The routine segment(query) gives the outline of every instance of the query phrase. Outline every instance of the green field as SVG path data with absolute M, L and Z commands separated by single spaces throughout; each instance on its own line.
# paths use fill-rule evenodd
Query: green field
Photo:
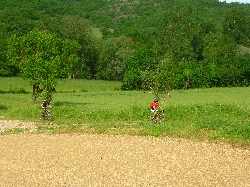
M 215 88 L 207 89 L 177 90 L 171 91 L 169 96 L 159 101 L 165 109 L 165 115 L 168 120 L 166 124 L 153 124 L 150 120 L 149 104 L 154 99 L 154 95 L 150 92 L 134 91 L 120 91 L 121 83 L 93 80 L 65 80 L 59 82 L 52 100 L 54 118 L 53 122 L 42 121 L 39 119 L 40 113 L 40 105 L 43 99 L 39 98 L 36 103 L 32 102 L 31 88 L 28 82 L 18 78 L 0 78 L 0 115 L 1 119 L 16 119 L 36 122 L 40 132 L 63 133 L 86 133 L 105 133 L 119 135 L 129 134 L 131 135 L 179 137 L 184 138 L 228 142 L 232 144 L 246 146 L 250 145 L 250 87 L 230 88 Z M 4 133 L 11 133 L 10 130 Z

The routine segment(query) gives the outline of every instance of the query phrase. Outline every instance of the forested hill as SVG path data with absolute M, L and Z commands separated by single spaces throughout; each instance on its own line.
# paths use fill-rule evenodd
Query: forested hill
M 72 69 L 71 76 L 77 78 L 91 78 L 123 81 L 123 89 L 141 89 L 145 84 L 150 82 L 147 78 L 163 80 L 168 83 L 161 83 L 159 87 L 186 88 L 221 86 L 248 86 L 250 78 L 249 56 L 250 38 L 250 4 L 233 3 L 229 4 L 215 0 L 85 0 L 1 0 L 0 9 L 0 76 L 13 76 L 18 74 L 19 69 L 8 62 L 6 53 L 8 46 L 8 38 L 14 35 L 21 37 L 33 30 L 45 31 L 54 34 L 59 38 L 76 40 L 83 47 L 79 55 L 80 60 Z M 149 77 L 157 69 L 159 77 Z
M 50 17 L 70 15 L 73 16 L 79 16 L 88 20 L 94 25 L 102 29 L 108 29 L 108 31 L 115 31 L 115 35 L 122 35 L 132 29 L 145 29 L 144 31 L 149 34 L 156 32 L 161 26 L 167 12 L 177 6 L 182 7 L 192 7 L 192 10 L 196 12 L 202 18 L 207 21 L 213 22 L 220 28 L 221 26 L 221 22 L 226 11 L 231 8 L 236 7 L 246 12 L 249 17 L 250 13 L 250 4 L 245 4 L 233 3 L 229 4 L 220 2 L 217 0 L 153 0 L 80 0 L 14 0 L 11 1 L 7 0 L 2 0 L 0 5 L 1 13 L 1 22 L 12 25 L 12 30 L 16 26 L 20 27 L 22 25 L 27 28 L 21 28 L 26 30 L 32 27 L 30 21 L 39 21 Z M 21 21 L 24 24 L 18 25 Z

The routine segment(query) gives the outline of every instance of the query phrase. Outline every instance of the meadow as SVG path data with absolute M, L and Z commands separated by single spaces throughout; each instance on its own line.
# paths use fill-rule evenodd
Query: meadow
M 140 91 L 120 91 L 121 83 L 96 80 L 75 80 L 69 79 L 58 82 L 55 93 L 53 93 L 52 108 L 54 119 L 52 122 L 44 121 L 39 119 L 40 115 L 42 98 L 38 98 L 36 103 L 32 103 L 32 89 L 28 82 L 19 78 L 0 78 L 0 119 L 11 120 L 17 119 L 19 120 L 35 122 L 39 133 L 102 133 L 118 135 L 161 136 L 175 137 L 218 142 L 226 142 L 235 145 L 246 146 L 250 145 L 250 87 L 215 88 L 205 89 L 175 90 L 171 91 L 169 96 L 161 99 L 160 102 L 164 109 L 164 113 L 167 119 L 167 123 L 155 124 L 150 121 L 151 114 L 149 110 L 149 104 L 153 101 L 154 96 L 150 91 L 146 92 Z M 2 134 L 25 131 L 26 130 L 8 130 Z

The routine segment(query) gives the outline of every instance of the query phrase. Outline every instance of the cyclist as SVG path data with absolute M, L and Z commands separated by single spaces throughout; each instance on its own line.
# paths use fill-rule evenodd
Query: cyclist
M 164 113 L 164 110 L 161 106 L 158 101 L 158 99 L 155 99 L 154 102 L 153 101 L 150 105 L 150 109 L 152 113 L 153 111 L 154 115 L 153 117 L 156 118 L 158 114 L 157 115 L 158 109 L 157 111 L 158 106 Z
M 52 107 L 50 103 L 50 99 L 46 99 L 48 100 L 44 100 L 41 105 L 42 111 L 41 111 L 43 119 L 44 118 L 45 118 L 46 111 L 47 109 L 47 105 L 49 108 L 53 108 Z

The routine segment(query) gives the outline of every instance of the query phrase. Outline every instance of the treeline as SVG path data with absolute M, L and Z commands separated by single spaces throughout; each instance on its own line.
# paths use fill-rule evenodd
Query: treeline
M 52 34 L 59 38 L 74 40 L 80 44 L 81 48 L 78 54 L 79 59 L 72 68 L 69 77 L 74 78 L 82 78 L 123 81 L 122 89 L 182 89 L 206 87 L 239 86 L 249 86 L 250 72 L 250 4 L 233 3 L 229 4 L 215 0 L 92 0 L 2 0 L 0 6 L 0 76 L 17 76 L 20 71 L 18 67 L 10 63 L 6 54 L 9 39 L 14 35 L 20 37 L 28 35 L 30 31 L 40 31 Z

